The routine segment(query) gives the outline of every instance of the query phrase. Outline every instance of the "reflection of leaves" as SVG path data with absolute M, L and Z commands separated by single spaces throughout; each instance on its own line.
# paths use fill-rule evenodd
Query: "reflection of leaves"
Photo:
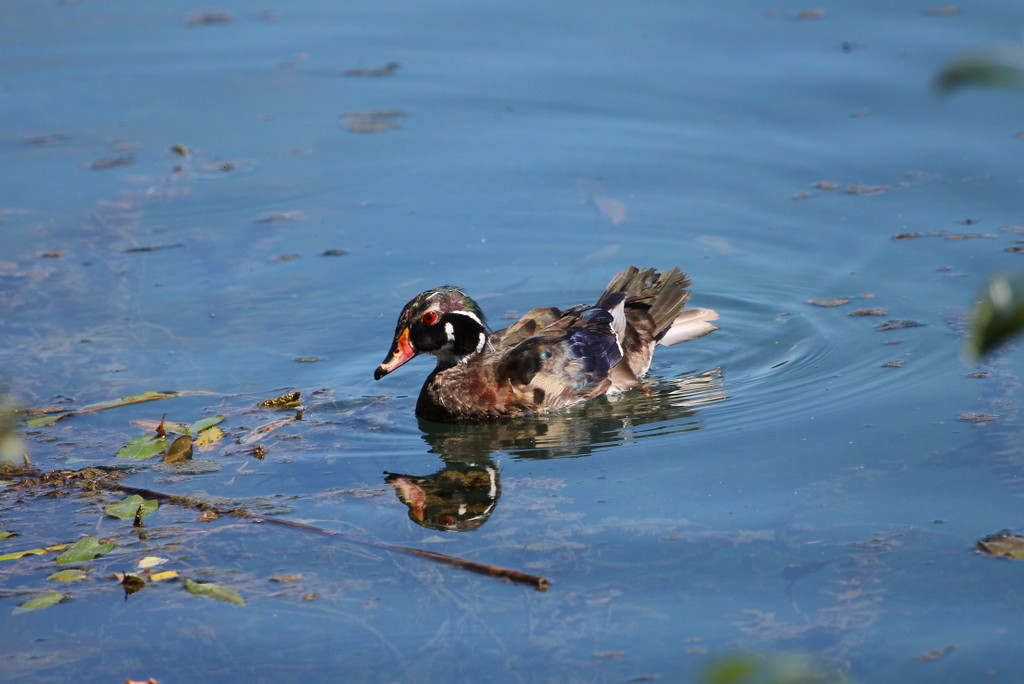
M 111 542 L 101 543 L 96 537 L 90 536 L 86 536 L 76 542 L 66 551 L 56 558 L 56 563 L 63 564 L 82 562 L 94 559 L 96 556 L 110 552 L 116 546 Z
M 190 579 L 185 579 L 185 588 L 192 594 L 205 596 L 237 605 L 245 605 L 245 600 L 238 592 L 234 590 L 215 583 L 196 582 Z
M 143 517 L 157 510 L 159 504 L 156 499 L 146 500 L 141 495 L 131 495 L 121 501 L 107 505 L 104 510 L 109 516 L 118 518 L 123 520 L 134 519 L 140 512 Z
M 124 458 L 148 459 L 153 457 L 165 450 L 170 445 L 170 440 L 165 437 L 158 437 L 154 435 L 147 435 L 127 442 L 116 454 L 117 457 Z
M 936 79 L 936 86 L 944 95 L 964 86 L 978 86 L 987 88 L 1018 89 L 1024 87 L 1024 45 L 1008 44 L 984 49 L 959 57 L 945 67 Z
M 17 614 L 48 607 L 65 600 L 65 595 L 60 593 L 48 593 L 32 599 L 14 609 L 11 614 Z
M 976 550 L 996 556 L 1015 559 L 1024 559 L 1024 537 L 1018 536 L 1008 531 L 1004 531 L 985 538 L 977 542 Z
M 1024 276 L 1019 274 L 1013 277 L 1002 274 L 996 274 L 990 278 L 987 288 L 981 299 L 974 308 L 972 324 L 966 342 L 966 353 L 973 360 L 978 361 L 1018 334 L 1024 326 Z

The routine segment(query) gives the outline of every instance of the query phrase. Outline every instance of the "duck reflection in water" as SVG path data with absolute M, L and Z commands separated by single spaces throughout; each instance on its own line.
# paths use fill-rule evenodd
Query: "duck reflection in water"
M 436 472 L 426 475 L 386 473 L 385 482 L 393 486 L 398 499 L 407 506 L 409 518 L 422 527 L 438 530 L 471 531 L 483 525 L 494 512 L 501 492 L 500 473 L 495 457 L 502 453 L 520 459 L 544 459 L 586 456 L 596 451 L 647 437 L 697 430 L 703 427 L 697 417 L 699 408 L 726 398 L 721 371 L 717 369 L 664 381 L 653 380 L 651 389 L 601 399 L 557 412 L 508 422 L 474 424 L 460 423 L 438 423 L 421 419 L 418 423 L 431 452 L 439 454 L 444 465 Z

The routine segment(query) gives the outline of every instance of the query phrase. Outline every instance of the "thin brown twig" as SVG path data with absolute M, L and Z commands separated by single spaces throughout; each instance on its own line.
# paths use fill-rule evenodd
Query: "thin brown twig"
M 415 556 L 482 574 L 532 586 L 539 591 L 546 591 L 550 584 L 546 578 L 503 567 L 478 562 L 446 554 L 409 547 L 390 544 L 358 537 L 301 522 L 261 515 L 242 509 L 224 509 L 205 501 L 185 496 L 172 495 L 144 488 L 134 487 L 118 483 L 113 487 L 128 494 L 134 494 L 172 504 L 215 513 L 219 515 L 230 515 L 261 523 L 267 523 L 336 537 L 350 543 L 363 546 L 374 547 Z

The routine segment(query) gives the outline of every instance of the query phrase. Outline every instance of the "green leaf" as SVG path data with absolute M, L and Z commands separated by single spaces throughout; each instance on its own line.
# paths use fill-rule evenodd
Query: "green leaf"
M 162 459 L 164 463 L 175 463 L 190 460 L 192 457 L 192 438 L 188 435 L 182 435 L 175 439 L 167 450 Z
M 154 435 L 147 435 L 127 442 L 117 453 L 116 457 L 126 458 L 147 459 L 155 456 L 162 452 L 169 446 L 170 442 L 166 437 L 158 437 Z
M 67 582 L 87 578 L 87 572 L 79 569 L 68 569 L 56 572 L 48 576 L 47 579 L 58 581 Z
M 1012 277 L 1005 274 L 995 274 L 990 279 L 986 290 L 974 308 L 971 325 L 965 347 L 966 354 L 973 361 L 977 362 L 1003 344 L 1019 334 L 1024 327 L 1024 274 L 1018 274 Z
M 134 519 L 139 512 L 140 506 L 142 510 L 141 513 L 143 517 L 157 510 L 159 506 L 158 500 L 145 500 L 141 495 L 132 495 L 122 500 L 108 505 L 103 509 L 107 515 L 124 520 Z
M 936 87 L 940 92 L 947 94 L 958 88 L 969 86 L 978 86 L 987 88 L 1018 89 L 1024 87 L 1024 46 L 1016 44 L 995 46 L 961 56 L 946 66 L 936 79 Z
M 65 595 L 60 593 L 48 593 L 32 599 L 14 609 L 11 614 L 18 614 L 34 610 L 45 608 L 65 600 Z
M 190 426 L 190 431 L 192 434 L 196 434 L 213 426 L 218 424 L 224 420 L 227 417 L 223 415 L 215 415 L 197 421 Z
M 162 392 L 148 391 L 142 393 L 89 404 L 74 412 L 77 413 L 82 413 L 95 411 L 127 405 L 137 403 L 168 398 L 172 398 L 178 396 L 179 392 Z
M 31 428 L 46 426 L 56 422 L 68 416 L 91 412 L 137 403 L 180 396 L 180 392 L 156 392 L 150 391 L 134 395 L 89 404 L 77 410 L 34 418 L 26 421 L 26 425 Z
M 192 594 L 205 596 L 238 605 L 245 605 L 245 600 L 239 593 L 234 590 L 215 583 L 210 583 L 196 582 L 190 579 L 185 579 L 185 588 Z
M 12 531 L 6 530 L 0 530 L 0 541 L 17 535 L 17 533 Z
M 92 536 L 87 536 L 80 539 L 76 542 L 66 551 L 56 558 L 56 562 L 60 564 L 76 563 L 91 560 L 97 556 L 102 554 L 109 553 L 115 546 L 112 542 L 102 543 L 96 538 Z
M 69 411 L 64 413 L 60 413 L 48 415 L 30 419 L 26 421 L 26 426 L 30 428 L 34 428 L 46 426 L 54 423 L 65 417 L 72 415 Z

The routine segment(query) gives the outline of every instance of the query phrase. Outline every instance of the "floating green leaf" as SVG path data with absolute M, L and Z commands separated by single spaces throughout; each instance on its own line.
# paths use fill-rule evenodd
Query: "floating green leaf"
M 17 535 L 17 533 L 12 531 L 6 530 L 0 530 L 0 541 Z
M 226 416 L 222 415 L 215 415 L 197 421 L 190 426 L 190 432 L 193 434 L 197 434 L 213 426 L 218 424 L 224 420 Z
M 60 593 L 48 593 L 32 599 L 14 609 L 11 614 L 17 614 L 34 610 L 45 608 L 65 600 L 65 595 Z
M 187 435 L 182 435 L 175 439 L 167 450 L 162 459 L 164 463 L 175 463 L 190 460 L 193 452 L 192 443 L 192 438 Z
M 83 413 L 101 410 L 132 404 L 174 397 L 178 396 L 179 392 L 162 392 L 148 391 L 142 393 L 89 404 L 74 412 L 77 413 Z
M 979 86 L 988 88 L 1019 89 L 1024 86 L 1024 46 L 1017 44 L 995 46 L 962 56 L 946 66 L 936 80 L 936 87 L 944 94 L 965 86 Z
M 66 551 L 56 558 L 56 563 L 63 564 L 81 562 L 91 560 L 97 556 L 103 554 L 108 553 L 116 546 L 110 542 L 102 543 L 95 537 L 91 536 L 87 536 L 80 539 L 76 542 Z
M 122 500 L 108 505 L 104 509 L 107 515 L 124 520 L 134 519 L 139 512 L 141 506 L 141 514 L 143 517 L 157 510 L 159 506 L 157 499 L 145 500 L 141 495 L 132 495 Z
M 67 582 L 87 578 L 87 572 L 80 569 L 64 569 L 66 570 L 59 571 L 48 576 L 47 579 L 58 581 Z
M 97 411 L 137 403 L 180 396 L 180 392 L 159 392 L 149 391 L 133 395 L 89 404 L 77 410 L 38 417 L 26 421 L 26 425 L 33 428 L 49 425 L 68 416 Z
M 192 594 L 205 596 L 238 605 L 245 605 L 245 600 L 239 593 L 234 590 L 215 583 L 196 582 L 190 579 L 185 579 L 185 588 Z
M 166 437 L 158 437 L 154 435 L 147 435 L 127 442 L 117 453 L 116 457 L 126 458 L 147 459 L 155 456 L 162 452 L 169 446 L 170 442 Z
M 41 555 L 53 551 L 62 550 L 72 545 L 66 543 L 64 544 L 60 544 L 37 548 L 0 555 L 0 561 L 20 559 L 28 555 Z
M 974 309 L 971 328 L 968 334 L 965 349 L 968 356 L 974 361 L 978 361 L 1001 345 L 1019 334 L 1024 327 L 1024 275 L 1020 274 L 1012 277 L 1005 274 L 996 274 L 991 277 L 986 290 Z
M 54 423 L 71 414 L 70 412 L 65 412 L 63 413 L 52 414 L 30 419 L 26 421 L 26 426 L 30 428 L 36 428 L 46 426 Z

